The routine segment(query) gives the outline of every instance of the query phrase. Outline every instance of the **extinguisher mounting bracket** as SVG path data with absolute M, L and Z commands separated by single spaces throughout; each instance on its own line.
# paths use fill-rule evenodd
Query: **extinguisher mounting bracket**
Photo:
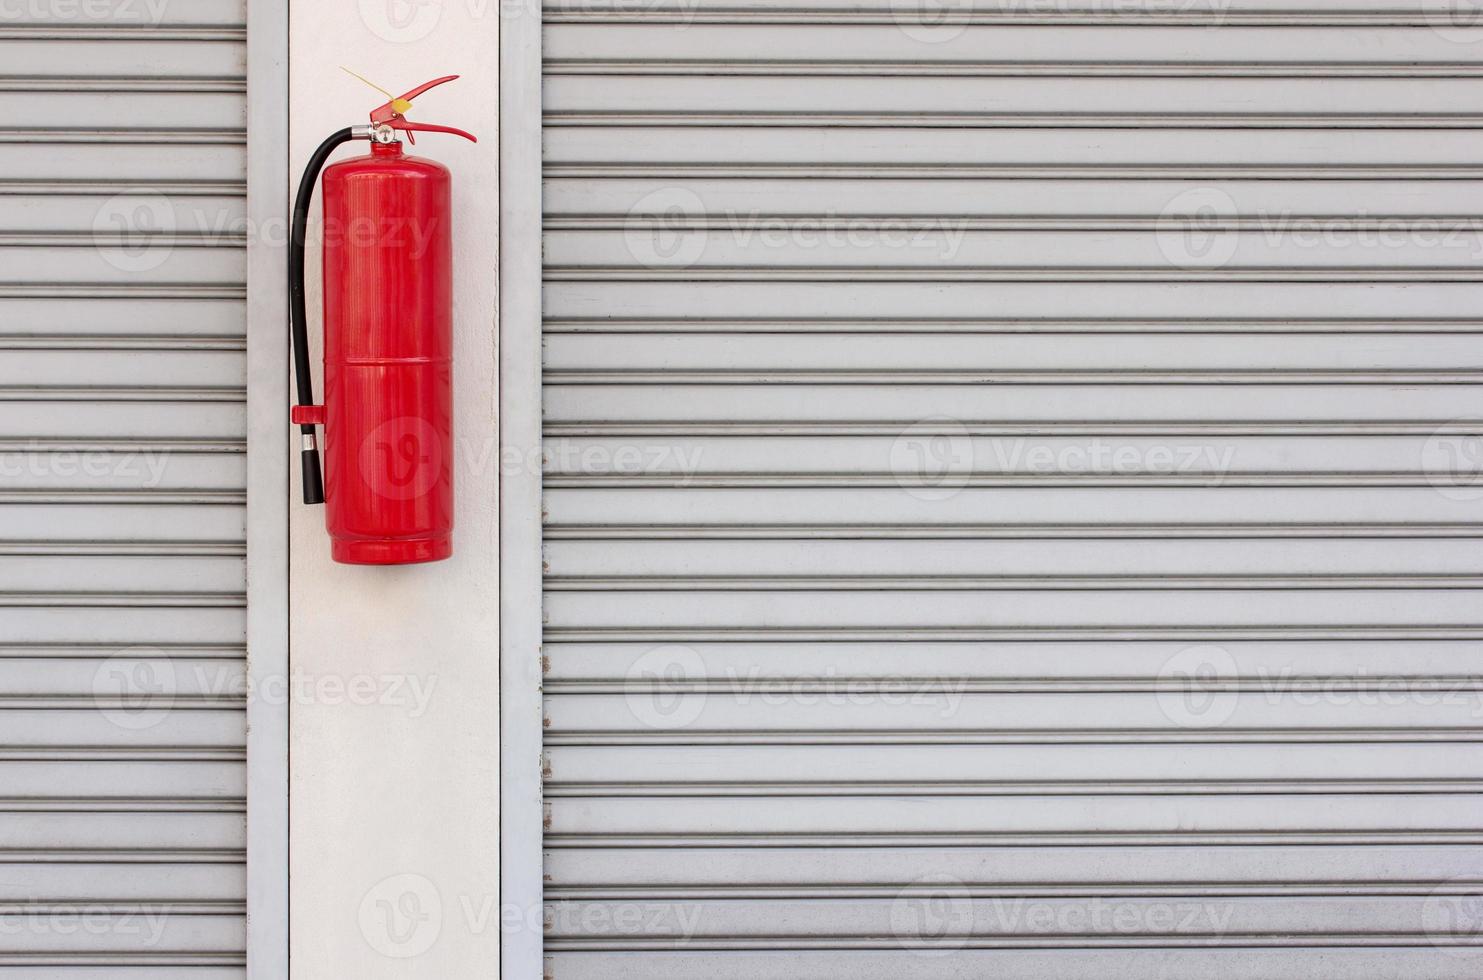
M 321 426 L 325 424 L 326 413 L 324 405 L 293 405 L 291 409 L 291 423 L 297 425 Z

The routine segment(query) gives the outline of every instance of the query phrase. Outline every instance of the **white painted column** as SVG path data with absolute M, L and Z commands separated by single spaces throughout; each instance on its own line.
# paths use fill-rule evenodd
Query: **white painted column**
M 338 69 L 341 64 L 398 93 L 444 73 L 463 77 L 420 98 L 408 118 L 465 128 L 481 137 L 477 146 L 449 136 L 425 135 L 412 151 L 450 166 L 454 179 L 456 514 L 454 558 L 441 563 L 383 569 L 332 564 L 321 509 L 299 505 L 296 458 L 291 515 L 291 970 L 293 978 L 492 978 L 498 970 L 501 921 L 498 904 L 498 636 L 496 261 L 498 238 L 498 4 L 464 0 L 335 0 L 291 5 L 291 158 L 293 186 L 308 155 L 325 136 L 346 125 L 360 125 L 384 98 Z M 318 230 L 310 225 L 309 310 L 316 365 L 320 355 Z M 335 159 L 366 151 L 364 143 L 338 150 Z

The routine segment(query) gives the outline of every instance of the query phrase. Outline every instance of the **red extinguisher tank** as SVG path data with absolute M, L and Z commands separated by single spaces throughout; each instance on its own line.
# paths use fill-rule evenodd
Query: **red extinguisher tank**
M 477 141 L 473 135 L 455 128 L 405 119 L 414 97 L 457 78 L 454 74 L 426 82 L 370 111 L 370 126 L 348 127 L 332 134 L 311 154 L 294 200 L 288 253 L 289 317 L 297 399 L 289 417 L 300 428 L 303 502 L 324 505 L 334 560 L 349 564 L 396 564 L 434 561 L 451 556 L 454 507 L 452 391 L 452 271 L 450 171 L 437 162 L 405 155 L 400 137 L 415 143 L 415 133 L 442 133 Z M 308 218 L 313 192 L 322 175 L 323 213 L 324 402 L 314 402 L 304 276 Z M 355 139 L 371 140 L 371 153 L 324 167 L 334 149 Z M 317 428 L 324 426 L 323 473 Z
M 401 142 L 372 143 L 371 153 L 331 165 L 323 174 L 324 394 L 325 505 L 333 558 L 339 562 L 381 564 L 433 561 L 450 556 L 453 521 L 452 281 L 450 171 L 434 161 L 404 155 Z

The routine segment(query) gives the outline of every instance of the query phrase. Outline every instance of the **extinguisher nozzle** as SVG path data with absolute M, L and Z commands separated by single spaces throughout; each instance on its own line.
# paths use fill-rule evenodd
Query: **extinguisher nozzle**
M 319 449 L 317 448 L 303 448 L 301 455 L 303 502 L 308 505 L 323 504 L 325 500 Z

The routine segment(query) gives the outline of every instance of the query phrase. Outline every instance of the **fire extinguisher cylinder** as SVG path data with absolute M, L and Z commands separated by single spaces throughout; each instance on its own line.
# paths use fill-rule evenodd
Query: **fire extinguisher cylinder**
M 370 154 L 337 162 L 325 170 L 322 186 L 324 209 L 324 421 L 327 497 L 326 523 L 336 561 L 382 564 L 434 561 L 450 556 L 453 521 L 452 310 L 451 174 L 441 163 L 404 154 L 401 141 L 373 141 Z
M 300 428 L 303 495 L 306 504 L 324 503 L 333 560 L 354 564 L 401 564 L 441 560 L 452 555 L 453 497 L 451 174 L 441 163 L 404 155 L 400 135 L 414 143 L 416 132 L 452 134 L 476 141 L 471 134 L 449 127 L 406 120 L 413 98 L 458 76 L 446 76 L 428 82 L 370 111 L 370 126 L 343 129 L 328 137 L 310 157 L 294 201 L 289 248 L 290 322 L 297 400 L 290 417 Z M 310 203 L 322 176 L 323 212 L 324 403 L 314 404 L 305 297 L 305 241 Z M 333 149 L 353 139 L 371 139 L 371 153 L 324 166 Z M 316 430 L 324 427 L 323 470 Z

